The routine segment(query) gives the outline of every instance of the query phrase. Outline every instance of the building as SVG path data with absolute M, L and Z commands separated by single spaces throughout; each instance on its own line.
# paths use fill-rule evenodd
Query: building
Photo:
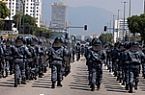
M 119 40 L 124 40 L 124 39 L 126 35 L 129 35 L 129 33 L 128 29 L 129 31 L 127 21 L 126 19 L 124 23 L 124 20 L 120 19 L 119 20 L 115 20 L 114 29 L 115 27 L 114 36 L 114 42 L 115 42 Z
M 5 19 L 10 20 L 12 20 L 14 15 L 16 14 L 16 0 L 0 0 L 1 1 L 5 2 L 6 4 L 6 5 L 10 11 L 10 16 Z
M 5 2 L 7 6 L 10 10 L 10 17 L 7 17 L 11 20 L 12 20 L 14 15 L 19 12 L 23 12 L 23 4 L 24 6 L 24 11 L 25 9 L 24 14 L 27 14 L 35 18 L 36 18 L 36 23 L 39 28 L 40 26 L 41 12 L 41 1 L 43 0 L 0 0 L 1 1 Z
M 17 0 L 17 5 L 16 9 L 18 9 L 15 11 L 19 12 L 23 12 L 23 4 L 24 6 L 24 14 L 28 14 L 29 15 L 32 17 L 36 18 L 36 23 L 38 27 L 40 27 L 41 13 L 42 7 L 41 9 L 42 4 L 41 6 L 42 2 L 41 4 L 42 0 L 23 0 L 23 3 L 21 0 Z
M 58 2 L 60 3 L 55 3 L 51 5 L 51 15 L 50 28 L 56 31 L 62 32 L 62 31 L 66 29 L 66 6 L 62 3 Z

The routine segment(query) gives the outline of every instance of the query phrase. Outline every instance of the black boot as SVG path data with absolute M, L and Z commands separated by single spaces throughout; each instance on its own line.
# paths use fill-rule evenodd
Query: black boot
M 55 87 L 55 82 L 52 82 L 51 88 L 54 89 Z
M 128 90 L 128 84 L 126 84 L 125 89 L 126 90 Z
M 26 78 L 22 78 L 21 84 L 26 84 Z
M 99 90 L 101 85 L 99 82 L 97 85 L 97 90 Z
M 91 91 L 95 91 L 95 85 L 93 84 L 91 84 L 90 89 L 91 87 Z
M 132 93 L 133 93 L 133 85 L 131 83 L 129 86 L 129 91 L 127 92 Z
M 134 86 L 135 90 L 139 89 L 137 88 L 138 86 L 138 82 L 135 82 L 135 88 Z
M 62 87 L 61 81 L 58 81 L 57 84 L 58 87 Z

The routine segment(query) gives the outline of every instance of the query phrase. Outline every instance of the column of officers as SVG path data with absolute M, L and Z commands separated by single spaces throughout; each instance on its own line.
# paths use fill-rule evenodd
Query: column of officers
M 116 81 L 117 81 L 122 85 L 124 85 L 126 90 L 128 90 L 129 93 L 133 93 L 133 91 L 138 89 L 139 76 L 143 76 L 141 77 L 145 78 L 145 47 L 141 44 L 137 42 L 118 42 L 114 44 L 114 45 L 110 43 L 103 45 L 101 41 L 99 39 L 95 38 L 94 38 L 91 43 L 85 45 L 85 52 L 86 64 L 88 68 L 88 78 L 91 91 L 94 91 L 96 86 L 98 91 L 100 89 L 103 72 L 103 64 L 107 67 L 108 71 L 115 77 L 116 77 Z
M 76 52 L 76 56 L 77 62 L 80 58 L 81 54 L 85 56 L 86 60 L 86 64 L 88 68 L 88 78 L 90 87 L 92 91 L 94 91 L 96 86 L 98 91 L 100 89 L 103 72 L 103 64 L 107 67 L 109 72 L 113 73 L 114 77 L 116 77 L 116 80 L 124 85 L 125 85 L 125 89 L 129 91 L 129 93 L 132 93 L 134 89 L 137 90 L 138 88 L 139 77 L 140 73 L 145 79 L 145 51 L 144 46 L 142 46 L 137 42 L 133 42 L 115 43 L 114 45 L 110 44 L 104 45 L 102 43 L 99 39 L 95 38 L 93 39 L 91 43 L 86 43 L 85 47 L 80 45 L 82 44 L 78 43 L 77 43 L 75 48 L 70 47 L 69 42 L 68 40 L 65 40 L 61 37 L 57 37 L 54 41 L 50 46 L 45 46 L 41 44 L 45 43 L 43 41 L 36 38 L 18 36 L 15 40 L 2 40 L 1 38 L 0 51 L 0 77 L 6 77 L 10 74 L 14 74 L 14 86 L 16 87 L 20 84 L 26 84 L 26 80 L 30 80 L 37 79 L 37 77 L 42 77 L 47 70 L 48 65 L 51 69 L 51 80 L 52 84 L 51 87 L 54 88 L 57 83 L 57 86 L 62 87 L 62 82 L 63 78 L 69 74 L 71 69 L 70 62 L 75 60 L 74 56 Z
M 27 80 L 35 80 L 39 77 L 40 78 L 42 78 L 47 71 L 48 67 L 51 69 L 51 80 L 52 84 L 51 88 L 55 88 L 56 82 L 57 84 L 57 86 L 62 87 L 62 83 L 61 83 L 64 77 L 65 75 L 65 77 L 69 74 L 71 70 L 71 66 L 70 63 L 75 61 L 75 55 L 76 47 L 72 48 L 68 39 L 64 39 L 63 37 L 56 37 L 52 44 L 49 42 L 44 41 L 35 37 L 19 36 L 15 38 L 17 39 L 8 40 L 10 39 L 5 40 L 1 38 L 0 43 L 1 41 L 0 48 L 0 78 L 5 78 L 9 76 L 10 75 L 14 75 L 14 87 L 16 87 L 21 84 L 26 84 Z M 80 55 L 79 48 L 78 52 L 79 54 L 77 55 Z
M 20 84 L 26 84 L 26 80 L 30 80 L 37 79 L 37 77 L 41 78 L 47 70 L 47 66 L 48 66 L 45 60 L 46 60 L 46 48 L 43 44 L 42 46 L 42 40 L 38 39 L 34 37 L 29 37 L 19 36 L 15 39 L 8 40 L 10 39 L 4 40 L 6 39 L 1 39 L 0 50 L 0 78 L 5 78 L 9 76 L 7 75 L 14 75 L 14 87 L 16 87 Z

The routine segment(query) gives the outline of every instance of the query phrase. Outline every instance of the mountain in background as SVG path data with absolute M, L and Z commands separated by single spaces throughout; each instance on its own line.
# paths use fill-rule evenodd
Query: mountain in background
M 84 26 L 85 24 L 88 25 L 88 29 L 89 30 L 85 31 L 82 29 L 69 29 L 69 32 L 70 34 L 87 35 L 97 34 L 98 36 L 102 31 L 103 33 L 103 29 L 104 25 L 108 25 L 107 24 L 111 19 L 112 21 L 112 14 L 111 12 L 104 9 L 88 6 L 85 6 L 83 7 L 67 7 L 67 20 L 70 26 Z M 50 21 L 51 15 L 51 4 L 48 2 L 47 4 L 47 0 L 43 0 L 42 13 L 42 19 L 43 23 L 47 24 L 48 27 Z

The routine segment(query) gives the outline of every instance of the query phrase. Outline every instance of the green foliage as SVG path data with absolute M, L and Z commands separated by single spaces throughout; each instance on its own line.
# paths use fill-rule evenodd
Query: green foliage
M 141 14 L 140 16 L 133 16 L 128 18 L 128 26 L 131 33 L 135 34 L 136 33 L 140 33 L 142 41 L 143 40 L 145 40 L 145 14 Z
M 42 37 L 41 36 L 48 38 L 49 38 L 50 34 L 51 31 L 48 29 L 40 27 L 37 27 L 34 33 L 34 35 Z
M 32 26 L 36 26 L 36 19 L 26 14 L 27 15 L 22 16 L 22 20 L 24 19 L 24 25 L 25 24 L 31 25 Z M 22 21 L 22 22 L 23 22 L 23 21 Z
M 10 12 L 6 5 L 6 4 L 1 1 L 0 2 L 0 30 L 3 29 L 4 23 L 3 19 L 4 19 L 11 14 L 10 13 Z
M 10 13 L 10 12 L 6 5 L 6 4 L 1 1 L 0 2 L 0 18 L 4 19 L 11 14 Z
M 2 20 L 0 20 L 0 30 L 2 30 L 4 26 L 4 21 Z
M 113 35 L 110 33 L 102 33 L 99 37 L 100 40 L 104 43 L 112 42 L 113 40 Z
M 24 33 L 27 34 L 33 34 L 37 36 L 42 36 L 48 38 L 50 34 L 50 30 L 46 28 L 44 27 L 46 26 L 37 27 L 36 23 L 36 19 L 35 18 L 28 15 L 27 14 L 23 16 L 22 13 L 18 13 L 13 17 L 14 19 L 14 21 L 16 26 L 19 31 L 21 31 L 21 30 L 23 26 L 23 22 L 24 24 Z
M 33 34 L 33 33 L 35 30 L 37 26 L 36 23 L 36 19 L 28 15 L 27 14 L 23 16 L 22 13 L 17 13 L 13 18 L 16 26 L 14 27 L 18 27 L 17 28 L 20 32 L 21 30 L 24 26 L 24 33 L 27 34 Z M 23 24 L 24 24 L 24 25 L 23 26 Z

